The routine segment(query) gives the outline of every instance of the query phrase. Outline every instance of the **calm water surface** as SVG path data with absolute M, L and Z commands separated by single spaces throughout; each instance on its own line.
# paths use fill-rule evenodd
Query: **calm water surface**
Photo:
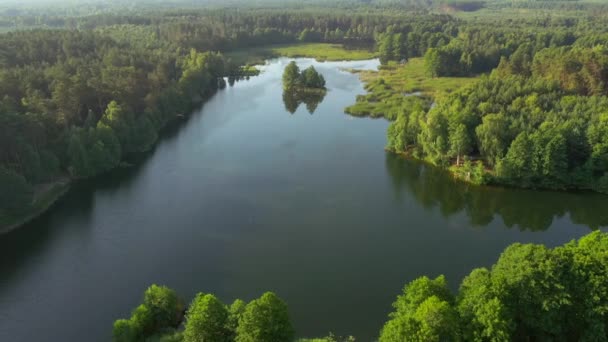
M 446 275 L 454 289 L 471 268 L 492 265 L 506 246 L 516 241 L 558 245 L 608 224 L 607 198 L 601 195 L 476 188 L 453 182 L 440 171 L 384 153 L 386 120 L 356 119 L 343 114 L 343 109 L 364 91 L 357 77 L 339 68 L 376 68 L 378 61 L 319 63 L 299 58 L 301 68 L 313 64 L 326 76 L 329 92 L 320 103 L 300 103 L 283 100 L 280 78 L 288 59 L 271 60 L 261 75 L 217 93 L 198 114 L 168 133 L 153 152 L 134 167 L 78 185 L 48 213 L 25 227 L 0 237 L 0 341 L 109 341 L 113 320 L 127 316 L 140 301 L 143 291 L 152 283 L 165 284 L 177 290 L 188 302 L 197 291 L 212 292 L 228 303 L 236 298 L 251 299 L 271 289 L 287 301 L 298 336 L 320 336 L 330 332 L 356 335 L 361 342 L 374 339 L 403 284 L 420 275 Z

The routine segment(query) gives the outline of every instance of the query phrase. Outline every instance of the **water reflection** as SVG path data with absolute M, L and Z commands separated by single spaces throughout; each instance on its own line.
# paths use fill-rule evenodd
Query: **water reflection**
M 304 103 L 308 112 L 312 115 L 315 111 L 318 106 L 323 100 L 325 97 L 326 93 L 325 91 L 313 92 L 283 91 L 283 100 L 286 110 L 292 114 L 296 112 L 300 104 Z
M 250 78 L 249 74 L 245 76 L 228 76 L 227 78 L 229 87 L 233 87 L 237 82 L 242 81 L 248 81 Z M 225 80 L 224 81 L 225 83 Z
M 401 200 L 409 194 L 426 209 L 437 209 L 445 217 L 464 212 L 473 226 L 484 227 L 491 223 L 495 218 L 500 217 L 507 228 L 517 227 L 521 230 L 540 231 L 547 230 L 556 218 L 564 217 L 567 213 L 573 223 L 586 225 L 593 229 L 608 227 L 608 213 L 605 209 L 607 199 L 605 195 L 590 193 L 549 192 L 474 186 L 454 180 L 444 171 L 419 162 L 409 160 L 387 152 L 386 159 L 386 168 L 392 179 L 397 200 Z

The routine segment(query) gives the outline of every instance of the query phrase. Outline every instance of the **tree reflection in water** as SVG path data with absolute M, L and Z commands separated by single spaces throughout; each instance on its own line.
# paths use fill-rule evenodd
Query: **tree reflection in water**
M 494 187 L 476 186 L 455 180 L 445 171 L 418 161 L 410 160 L 388 152 L 386 158 L 386 168 L 391 177 L 397 198 L 401 198 L 406 190 L 426 209 L 437 208 L 444 218 L 464 211 L 473 226 L 486 226 L 499 216 L 508 228 L 516 226 L 521 230 L 538 231 L 548 230 L 555 218 L 564 217 L 567 213 L 572 223 L 585 225 L 595 229 L 608 226 L 608 212 L 605 208 L 608 199 L 607 195 L 585 192 L 570 192 L 539 191 Z
M 318 106 L 323 100 L 326 94 L 326 90 L 315 90 L 317 89 L 311 91 L 307 90 L 291 90 L 283 91 L 283 101 L 286 109 L 289 113 L 294 114 L 297 110 L 300 104 L 304 103 L 308 112 L 312 115 L 315 111 Z

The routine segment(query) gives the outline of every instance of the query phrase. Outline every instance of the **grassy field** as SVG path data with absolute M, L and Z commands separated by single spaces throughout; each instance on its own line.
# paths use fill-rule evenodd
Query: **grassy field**
M 314 58 L 321 61 L 361 60 L 370 59 L 375 58 L 375 53 L 369 50 L 357 49 L 347 49 L 338 44 L 331 44 L 315 43 L 313 44 L 303 44 L 291 45 L 273 48 L 274 52 L 281 56 L 290 57 L 307 57 Z
M 368 94 L 358 96 L 357 103 L 344 109 L 347 113 L 356 116 L 384 117 L 391 120 L 395 118 L 401 112 L 415 110 L 428 110 L 432 102 L 439 97 L 470 84 L 475 81 L 476 77 L 428 77 L 424 70 L 424 63 L 422 58 L 413 58 L 403 65 L 392 63 L 383 67 L 378 71 L 356 71 L 364 83 Z
M 237 63 L 250 65 L 255 64 L 263 64 L 265 59 L 284 56 L 293 58 L 302 57 L 314 58 L 320 61 L 360 60 L 375 58 L 375 52 L 362 49 L 347 49 L 339 44 L 315 43 L 307 43 L 305 44 L 277 45 L 252 48 L 227 52 L 226 55 L 231 58 Z

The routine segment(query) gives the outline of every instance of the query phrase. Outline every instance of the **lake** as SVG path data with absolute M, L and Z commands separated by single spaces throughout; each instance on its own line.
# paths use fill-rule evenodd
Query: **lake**
M 386 153 L 383 149 L 388 122 L 382 119 L 354 118 L 342 113 L 364 90 L 357 77 L 342 68 L 375 69 L 379 61 L 337 62 L 319 63 L 309 59 L 297 59 L 300 68 L 313 64 L 327 78 L 327 96 L 310 100 L 293 99 L 282 95 L 281 74 L 289 59 L 270 60 L 261 74 L 220 91 L 189 119 L 168 130 L 155 149 L 131 168 L 118 170 L 98 178 L 77 184 L 49 212 L 22 228 L 0 237 L 0 341 L 110 341 L 113 320 L 127 316 L 141 301 L 144 290 L 153 283 L 170 286 L 189 302 L 198 291 L 213 293 L 228 304 L 238 297 L 250 301 L 270 289 L 287 301 L 298 336 L 355 335 L 360 342 L 375 339 L 403 285 L 421 275 L 445 274 L 454 290 L 472 268 L 492 265 L 505 247 L 514 242 L 539 243 L 556 246 L 608 224 L 607 196 L 601 194 L 544 192 L 468 186 L 431 167 Z

